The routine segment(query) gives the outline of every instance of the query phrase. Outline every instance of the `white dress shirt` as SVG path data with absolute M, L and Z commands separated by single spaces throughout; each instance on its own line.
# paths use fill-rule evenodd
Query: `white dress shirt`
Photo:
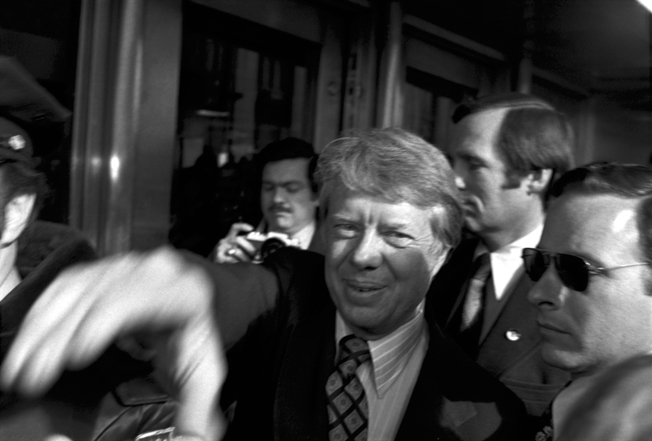
M 518 279 L 524 271 L 522 259 L 522 249 L 528 247 L 532 248 L 537 246 L 540 240 L 543 229 L 543 224 L 541 224 L 525 236 L 495 251 L 490 253 L 491 267 L 494 292 L 497 300 L 501 300 L 505 295 L 509 295 Z M 474 258 L 487 251 L 485 244 L 481 244 L 476 248 Z
M 413 319 L 390 334 L 378 340 L 368 341 L 371 357 L 371 363 L 363 363 L 356 372 L 365 391 L 369 410 L 368 440 L 381 441 L 392 441 L 397 433 L 417 379 L 428 347 L 428 328 L 423 312 L 424 301 L 419 306 Z M 336 316 L 336 346 L 339 354 L 339 340 L 352 332 L 338 312 Z

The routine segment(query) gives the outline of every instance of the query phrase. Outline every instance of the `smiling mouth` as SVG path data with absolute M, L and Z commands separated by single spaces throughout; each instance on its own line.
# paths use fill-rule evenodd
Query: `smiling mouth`
M 354 282 L 346 282 L 346 286 L 353 291 L 361 293 L 368 293 L 377 291 L 383 288 L 383 285 L 364 283 Z
M 376 291 L 380 288 L 362 288 L 350 287 L 355 291 L 363 293 Z

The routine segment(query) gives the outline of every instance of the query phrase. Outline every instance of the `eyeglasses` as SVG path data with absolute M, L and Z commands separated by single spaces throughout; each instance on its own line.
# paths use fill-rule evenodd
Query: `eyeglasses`
M 594 274 L 601 274 L 607 271 L 624 268 L 638 266 L 649 265 L 651 262 L 642 262 L 615 266 L 608 268 L 601 268 L 593 265 L 581 257 L 569 254 L 552 252 L 539 249 L 529 248 L 524 248 L 522 254 L 525 270 L 530 279 L 535 282 L 539 280 L 545 272 L 549 265 L 553 262 L 560 279 L 565 286 L 576 291 L 582 291 L 587 290 L 589 275 Z

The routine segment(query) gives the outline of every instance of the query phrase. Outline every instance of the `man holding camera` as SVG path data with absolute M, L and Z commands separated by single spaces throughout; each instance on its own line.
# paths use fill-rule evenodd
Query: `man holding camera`
M 321 250 L 315 234 L 318 202 L 316 185 L 313 179 L 316 162 L 316 157 L 312 146 L 306 142 L 292 137 L 270 143 L 261 150 L 257 157 L 261 170 L 261 193 L 260 197 L 263 219 L 256 229 L 250 224 L 240 222 L 233 224 L 227 236 L 220 240 L 217 247 L 215 260 L 220 263 L 250 262 L 260 260 L 262 246 L 265 241 L 273 237 L 280 244 L 316 251 Z

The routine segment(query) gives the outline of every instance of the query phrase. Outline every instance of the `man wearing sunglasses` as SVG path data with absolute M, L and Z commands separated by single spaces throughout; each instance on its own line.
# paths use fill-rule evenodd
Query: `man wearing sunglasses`
M 552 426 L 557 434 L 562 429 L 568 410 L 600 371 L 617 362 L 635 355 L 652 352 L 652 192 L 652 170 L 644 166 L 598 163 L 575 169 L 563 175 L 551 190 L 552 198 L 541 239 L 536 248 L 526 248 L 522 254 L 527 274 L 536 283 L 527 298 L 539 309 L 536 320 L 543 339 L 541 354 L 545 362 L 570 373 L 572 381 L 555 399 L 552 406 Z
M 465 225 L 472 237 L 462 242 L 433 282 L 431 292 L 439 322 L 461 347 L 475 360 L 514 391 L 525 403 L 529 414 L 534 417 L 541 415 L 562 386 L 568 381 L 568 374 L 544 363 L 537 348 L 541 341 L 535 322 L 536 309 L 527 301 L 527 293 L 532 284 L 524 273 L 521 257 L 523 247 L 535 247 L 539 240 L 544 223 L 546 192 L 553 179 L 571 167 L 572 131 L 565 117 L 546 102 L 530 95 L 511 93 L 482 98 L 459 106 L 453 118 L 456 123 L 448 153 L 456 175 L 456 183 L 462 194 Z

